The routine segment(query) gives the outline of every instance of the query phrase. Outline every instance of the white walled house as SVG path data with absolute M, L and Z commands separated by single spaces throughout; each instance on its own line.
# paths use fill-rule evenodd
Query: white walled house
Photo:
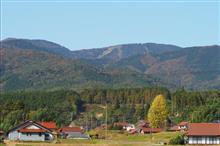
M 205 145 L 220 144 L 220 123 L 190 123 L 188 126 L 187 136 L 188 138 L 188 144 L 201 144 Z
M 178 126 L 179 131 L 186 131 L 188 128 L 188 122 L 182 121 L 184 122 L 180 122 L 177 126 Z
M 170 128 L 169 131 L 183 131 L 181 132 L 187 131 L 188 127 L 188 122 L 183 121 L 178 124 Z
M 32 121 L 27 121 L 15 127 L 8 131 L 7 135 L 9 140 L 27 141 L 40 141 L 53 140 L 54 138 L 54 136 L 52 134 L 52 130 L 49 129 L 36 122 Z
M 128 131 L 128 132 L 135 129 L 135 125 L 133 124 L 129 124 L 126 128 L 125 126 L 126 131 Z

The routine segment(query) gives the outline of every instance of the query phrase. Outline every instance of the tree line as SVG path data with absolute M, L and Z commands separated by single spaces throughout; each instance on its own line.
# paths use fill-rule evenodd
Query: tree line
M 162 95 L 166 101 L 168 117 L 167 121 L 175 123 L 185 120 L 195 122 L 211 122 L 220 119 L 220 91 L 186 91 L 181 89 L 171 93 L 168 89 L 160 87 L 150 87 L 148 88 L 139 88 L 117 89 L 87 89 L 80 92 L 76 92 L 71 90 L 45 91 L 32 91 L 27 92 L 23 91 L 15 92 L 5 92 L 0 94 L 0 128 L 6 131 L 16 125 L 25 120 L 48 121 L 55 121 L 58 126 L 67 125 L 73 121 L 78 119 L 80 114 L 79 113 L 85 112 L 85 106 L 98 104 L 103 106 L 108 105 L 108 123 L 119 121 L 125 121 L 134 123 L 141 119 L 149 118 L 147 115 L 148 111 L 152 104 L 153 99 L 158 95 Z

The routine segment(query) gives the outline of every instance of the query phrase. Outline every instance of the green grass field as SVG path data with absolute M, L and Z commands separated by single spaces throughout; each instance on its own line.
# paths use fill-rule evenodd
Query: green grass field
M 169 144 L 168 143 L 170 139 L 182 133 L 177 132 L 163 132 L 155 134 L 149 135 L 151 134 L 145 135 L 138 134 L 134 135 L 130 135 L 125 133 L 121 133 L 118 131 L 108 131 L 107 134 L 107 139 L 99 139 L 85 140 L 65 139 L 58 139 L 57 142 L 50 142 L 52 143 L 46 142 L 24 142 L 10 143 L 6 145 L 9 146 L 155 146 L 162 145 L 165 143 Z M 97 133 L 103 137 L 106 135 L 105 131 L 101 130 L 99 131 L 92 131 L 88 133 L 93 134 L 97 134 Z M 166 146 L 170 146 L 172 145 L 168 145 Z
M 142 134 L 131 135 L 124 133 L 120 133 L 117 131 L 108 131 L 107 135 L 107 139 L 100 139 L 84 140 L 64 139 L 57 139 L 59 140 L 55 143 L 41 143 L 43 142 L 38 143 L 32 142 L 28 142 L 18 143 L 14 144 L 14 146 L 153 146 L 160 145 L 163 143 L 168 143 L 171 138 L 181 133 L 169 132 L 165 132 L 149 135 L 140 135 Z M 104 137 L 106 133 L 102 130 L 103 131 L 91 131 L 90 134 L 95 134 L 97 133 L 103 137 Z M 11 146 L 13 146 L 12 145 L 8 145 Z

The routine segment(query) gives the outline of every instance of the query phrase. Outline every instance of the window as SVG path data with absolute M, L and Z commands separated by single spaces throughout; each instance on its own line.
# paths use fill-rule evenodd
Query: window
M 31 136 L 31 133 L 26 133 L 26 136 Z
M 42 133 L 39 133 L 40 138 L 42 135 Z
M 202 144 L 202 137 L 198 137 L 198 144 Z
M 217 137 L 210 137 L 209 140 L 210 144 L 217 144 Z

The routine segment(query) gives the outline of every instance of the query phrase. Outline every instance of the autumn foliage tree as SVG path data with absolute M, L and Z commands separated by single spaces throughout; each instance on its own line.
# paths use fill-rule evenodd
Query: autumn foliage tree
M 157 95 L 153 101 L 150 108 L 148 112 L 148 119 L 151 124 L 152 128 L 157 128 L 161 127 L 160 128 L 165 126 L 165 123 L 168 116 L 168 109 L 166 104 L 166 100 L 164 96 L 160 94 L 161 95 Z

